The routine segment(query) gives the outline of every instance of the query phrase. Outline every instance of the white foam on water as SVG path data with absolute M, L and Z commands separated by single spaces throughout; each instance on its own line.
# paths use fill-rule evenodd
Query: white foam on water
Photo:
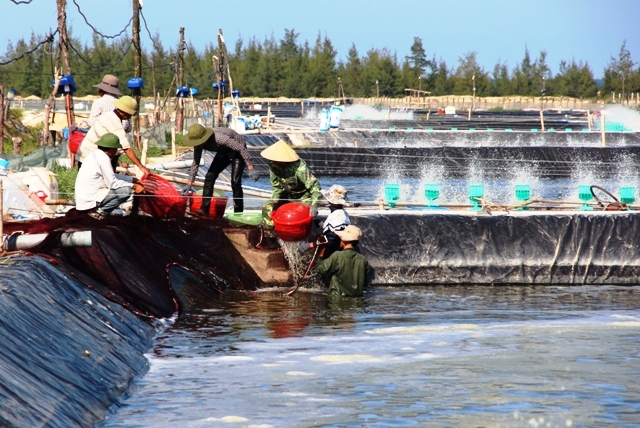
M 640 112 L 630 109 L 630 108 L 618 105 L 609 105 L 604 109 L 605 115 L 605 120 L 608 122 L 614 122 L 622 124 L 633 132 L 640 132 Z

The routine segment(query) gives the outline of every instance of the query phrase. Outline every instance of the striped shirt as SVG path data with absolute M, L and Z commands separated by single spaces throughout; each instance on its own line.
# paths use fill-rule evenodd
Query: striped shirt
M 112 112 L 115 108 L 114 104 L 115 98 L 113 95 L 106 94 L 93 102 L 89 118 L 85 121 L 79 125 L 79 128 L 85 129 L 89 129 L 94 123 L 97 118 L 103 113 Z M 123 128 L 125 132 L 130 132 L 132 129 L 131 122 L 128 120 L 122 120 Z
M 246 147 L 244 136 L 229 128 L 223 128 L 213 128 L 214 133 L 208 140 L 194 148 L 193 161 L 190 172 L 190 181 L 194 181 L 198 170 L 203 150 L 226 154 L 232 159 L 240 155 L 247 165 L 253 165 L 252 158 Z

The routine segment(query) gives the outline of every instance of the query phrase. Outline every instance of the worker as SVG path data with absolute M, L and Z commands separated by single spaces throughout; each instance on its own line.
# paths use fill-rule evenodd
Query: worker
M 215 151 L 216 153 L 205 176 L 203 191 L 202 205 L 200 209 L 196 211 L 194 215 L 208 217 L 215 183 L 220 173 L 231 164 L 231 184 L 234 201 L 234 212 L 244 212 L 244 207 L 242 181 L 242 175 L 246 164 L 250 178 L 255 181 L 259 178 L 254 168 L 252 159 L 247 149 L 244 137 L 232 129 L 226 128 L 206 128 L 198 123 L 190 126 L 187 134 L 183 141 L 185 146 L 194 147 L 193 161 L 187 186 L 190 189 L 197 174 L 203 150 Z
M 96 142 L 97 149 L 90 153 L 82 164 L 77 176 L 75 184 L 76 210 L 86 212 L 94 218 L 101 219 L 108 215 L 131 197 L 133 191 L 137 194 L 144 192 L 144 186 L 133 177 L 115 174 L 110 161 L 118 154 L 118 149 L 122 148 L 118 136 L 108 132 Z
M 368 285 L 368 277 L 370 273 L 370 267 L 365 257 L 357 251 L 357 246 L 362 234 L 360 229 L 353 225 L 349 225 L 343 230 L 335 232 L 340 240 L 340 251 L 337 251 L 325 258 L 324 253 L 325 246 L 321 246 L 318 252 L 320 259 L 315 262 L 314 271 L 329 278 L 330 283 L 328 293 L 329 297 L 362 297 L 364 288 Z
M 146 176 L 151 172 L 140 161 L 131 147 L 122 124 L 122 120 L 128 120 L 136 113 L 137 107 L 137 103 L 134 98 L 128 96 L 124 96 L 114 101 L 114 110 L 100 115 L 95 121 L 80 145 L 77 154 L 79 166 L 84 162 L 88 155 L 98 149 L 97 141 L 106 134 L 111 133 L 117 136 L 121 146 L 127 156 L 142 172 Z M 112 160 L 112 164 L 116 164 L 118 158 L 114 156 Z
M 119 79 L 113 75 L 107 74 L 102 79 L 101 83 L 92 86 L 98 89 L 99 98 L 93 102 L 90 114 L 86 121 L 80 123 L 78 128 L 85 129 L 89 129 L 101 114 L 113 111 L 115 109 L 114 102 L 116 98 L 122 95 L 118 88 L 119 84 Z M 132 128 L 131 121 L 123 118 L 122 123 L 125 132 L 130 132 Z
M 310 214 L 313 216 L 317 215 L 317 205 L 322 196 L 320 184 L 307 165 L 285 141 L 280 140 L 261 151 L 261 156 L 270 161 L 269 165 L 270 179 L 272 186 L 272 199 L 264 204 L 262 208 L 262 238 L 257 248 L 270 249 L 277 248 L 278 244 L 274 230 L 274 225 L 270 214 L 281 205 L 290 202 L 300 202 L 310 207 Z
M 351 223 L 349 216 L 344 207 L 350 205 L 347 196 L 348 191 L 342 185 L 333 185 L 327 190 L 321 190 L 324 197 L 329 203 L 330 213 L 322 224 L 323 229 L 322 234 L 324 237 L 323 241 L 327 242 L 324 252 L 325 257 L 329 256 L 334 252 L 338 250 L 340 245 L 340 240 L 335 232 L 343 230 Z M 303 248 L 305 251 L 309 248 L 315 248 L 315 242 L 310 242 L 307 247 Z

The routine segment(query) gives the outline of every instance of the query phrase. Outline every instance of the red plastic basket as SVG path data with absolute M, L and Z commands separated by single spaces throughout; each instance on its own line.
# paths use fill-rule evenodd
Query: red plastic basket
M 143 184 L 151 182 L 156 186 L 148 186 L 156 189 L 152 192 L 147 192 L 140 197 L 140 209 L 154 217 L 159 218 L 175 218 L 184 217 L 186 211 L 187 199 L 180 194 L 171 183 L 162 177 L 154 174 L 150 174 L 139 181 Z
M 209 217 L 222 218 L 224 215 L 228 200 L 228 198 L 213 197 L 210 206 L 209 213 Z M 190 209 L 192 213 L 201 208 L 202 204 L 202 195 L 196 194 L 190 195 Z
M 277 236 L 284 241 L 299 241 L 305 239 L 309 234 L 311 230 L 313 217 L 309 213 L 309 207 L 300 203 L 288 203 L 280 207 L 271 213 L 271 217 L 274 222 L 274 230 Z
M 69 149 L 71 153 L 76 154 L 83 140 L 86 135 L 86 133 L 76 130 L 75 130 L 70 133 L 69 140 Z

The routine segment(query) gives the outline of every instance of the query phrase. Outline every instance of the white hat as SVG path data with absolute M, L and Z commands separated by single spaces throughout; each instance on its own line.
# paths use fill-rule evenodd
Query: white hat
M 348 242 L 357 241 L 361 238 L 362 234 L 361 230 L 357 227 L 353 225 L 348 225 L 344 230 L 340 231 L 335 231 L 336 235 L 338 235 L 342 241 Z
M 347 196 L 348 191 L 344 187 L 340 185 L 333 185 L 327 190 L 321 190 L 321 192 L 328 202 L 335 205 L 349 205 L 348 201 Z

